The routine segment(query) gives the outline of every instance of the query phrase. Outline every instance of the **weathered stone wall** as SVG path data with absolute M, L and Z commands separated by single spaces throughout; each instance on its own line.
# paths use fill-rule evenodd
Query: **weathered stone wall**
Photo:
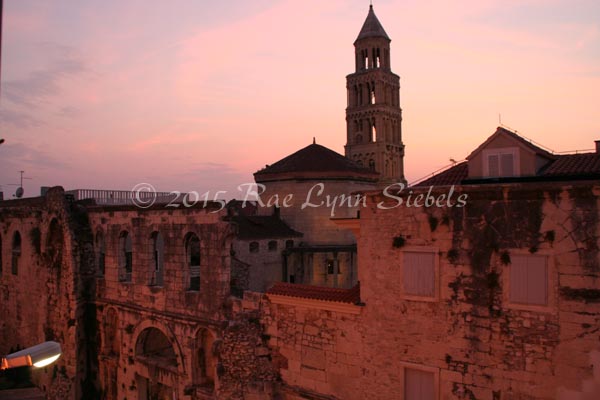
M 102 327 L 100 375 L 106 399 L 137 398 L 143 390 L 140 386 L 162 385 L 179 398 L 212 398 L 220 389 L 216 373 L 218 360 L 212 349 L 213 343 L 221 337 L 221 323 L 226 319 L 224 306 L 229 295 L 231 230 L 229 225 L 222 221 L 223 213 L 215 213 L 212 209 L 194 208 L 175 210 L 152 209 L 143 210 L 132 207 L 90 208 L 91 226 L 96 235 L 103 234 L 105 241 L 105 274 L 97 278 L 98 325 Z M 175 365 L 166 365 L 159 359 L 145 359 L 141 348 L 142 332 L 153 328 L 161 332 L 171 345 L 176 358 Z M 195 233 L 200 240 L 200 291 L 190 290 L 188 264 L 184 239 L 188 233 Z M 132 238 L 132 272 L 131 283 L 119 280 L 119 234 L 126 230 Z M 163 282 L 159 286 L 152 281 L 155 265 L 151 238 L 154 232 L 160 232 L 164 240 L 163 265 Z M 206 370 L 201 375 L 199 369 Z
M 565 390 L 583 390 L 581 382 L 592 379 L 590 355 L 600 347 L 597 330 L 600 320 L 598 252 L 598 186 L 582 183 L 560 188 L 555 185 L 517 185 L 472 187 L 460 189 L 470 197 L 465 208 L 410 208 L 403 206 L 388 210 L 377 209 L 376 205 L 383 197 L 372 197 L 369 208 L 361 214 L 361 237 L 358 250 L 362 300 L 366 303 L 361 323 L 365 330 L 363 392 L 362 398 L 384 399 L 401 398 L 402 365 L 414 365 L 427 368 L 437 373 L 441 398 L 490 399 L 552 399 Z M 518 307 L 507 302 L 509 257 L 516 254 L 546 254 L 549 258 L 547 307 Z M 402 296 L 400 267 L 403 250 L 420 247 L 436 248 L 439 265 L 439 301 L 419 301 Z
M 342 229 L 331 220 L 332 217 L 339 218 L 355 218 L 360 208 L 353 193 L 360 190 L 371 190 L 375 189 L 375 184 L 338 180 L 321 180 L 297 181 L 292 180 L 287 181 L 271 182 L 265 183 L 266 189 L 261 196 L 263 203 L 267 204 L 270 199 L 279 198 L 280 216 L 292 229 L 305 234 L 304 242 L 311 244 L 354 244 L 356 240 L 349 231 Z M 259 207 L 257 212 L 261 215 L 268 215 L 272 214 L 272 209 L 267 207 Z M 283 200 L 288 195 L 292 196 L 288 207 L 283 207 Z M 306 206 L 302 209 L 304 203 L 321 206 L 317 207 Z M 319 184 L 323 184 L 322 193 L 319 195 Z M 351 197 L 350 206 L 348 204 L 348 197 Z
M 295 243 L 299 242 L 300 238 L 282 238 L 280 239 L 256 240 L 235 240 L 232 247 L 235 257 L 244 263 L 248 264 L 248 273 L 246 290 L 261 292 L 266 291 L 274 282 L 278 282 L 282 280 L 282 252 L 285 248 L 287 239 Z M 252 252 L 248 249 L 251 242 L 258 242 L 258 252 Z M 274 241 L 277 245 L 275 250 L 269 250 L 269 242 Z
M 436 396 L 442 399 L 589 399 L 598 398 L 600 385 L 600 339 L 597 332 L 600 321 L 600 291 L 598 261 L 598 203 L 600 187 L 582 183 L 560 188 L 555 186 L 510 185 L 499 187 L 462 187 L 461 192 L 469 195 L 466 207 L 417 208 L 404 206 L 383 210 L 376 206 L 380 202 L 393 207 L 395 201 L 371 194 L 369 205 L 361 214 L 361 228 L 358 246 L 362 307 L 359 315 L 333 309 L 322 309 L 328 303 L 290 297 L 290 304 L 267 303 L 262 312 L 270 347 L 282 356 L 281 375 L 286 398 L 401 399 L 404 395 L 403 381 L 406 367 L 433 373 Z M 548 255 L 548 305 L 542 306 L 512 304 L 508 299 L 510 257 L 520 254 Z M 421 301 L 403 293 L 401 272 L 403 252 L 417 249 L 427 249 L 436 253 L 436 298 Z
M 83 392 L 87 392 L 90 399 L 95 398 L 97 360 L 95 356 L 95 330 L 88 317 L 93 321 L 95 310 L 89 300 L 94 294 L 93 283 L 88 273 L 93 267 L 93 258 L 85 210 L 66 201 L 62 188 L 53 188 L 42 198 L 7 201 L 0 203 L 0 234 L 2 238 L 2 272 L 0 278 L 0 313 L 3 317 L 0 326 L 0 352 L 7 355 L 15 346 L 28 347 L 51 339 L 61 343 L 63 354 L 53 366 L 32 370 L 32 380 L 46 391 L 49 399 L 70 399 L 81 398 Z M 13 247 L 13 236 L 18 231 L 21 237 L 21 247 L 16 274 L 12 272 Z
M 267 301 L 263 308 L 263 322 L 269 346 L 279 359 L 280 371 L 286 399 L 360 399 L 360 379 L 363 373 L 363 365 L 365 361 L 364 344 L 364 334 L 366 327 L 362 326 L 359 314 L 362 307 L 349 305 L 351 312 L 337 311 L 320 308 L 315 304 L 307 304 L 300 299 L 295 299 L 297 305 L 275 304 Z

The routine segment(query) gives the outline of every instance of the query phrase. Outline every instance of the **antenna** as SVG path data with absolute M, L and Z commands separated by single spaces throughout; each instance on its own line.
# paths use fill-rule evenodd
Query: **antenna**
M 20 174 L 20 185 L 17 189 L 14 196 L 18 198 L 19 198 L 23 197 L 24 191 L 23 184 L 23 180 L 26 179 L 31 179 L 33 178 L 25 177 L 24 176 L 25 171 L 22 170 L 17 172 L 21 173 Z

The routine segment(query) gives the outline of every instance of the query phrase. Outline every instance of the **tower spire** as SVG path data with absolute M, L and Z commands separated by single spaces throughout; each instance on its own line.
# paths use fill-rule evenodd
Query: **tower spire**
M 374 170 L 380 174 L 380 183 L 399 182 L 405 183 L 403 167 L 404 148 L 401 129 L 402 113 L 399 94 L 400 78 L 391 71 L 390 58 L 390 39 L 373 10 L 372 1 L 367 16 L 355 42 L 355 72 L 347 76 L 348 104 L 346 110 L 347 132 L 347 142 L 345 148 L 346 157 Z

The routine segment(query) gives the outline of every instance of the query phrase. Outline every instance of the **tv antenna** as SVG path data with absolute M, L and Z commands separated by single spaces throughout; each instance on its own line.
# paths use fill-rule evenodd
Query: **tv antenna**
M 20 174 L 20 185 L 16 190 L 14 197 L 18 198 L 22 198 L 24 194 L 23 182 L 24 178 L 25 180 L 29 180 L 33 179 L 29 177 L 24 177 L 24 175 L 25 171 L 22 170 L 17 172 L 21 173 Z

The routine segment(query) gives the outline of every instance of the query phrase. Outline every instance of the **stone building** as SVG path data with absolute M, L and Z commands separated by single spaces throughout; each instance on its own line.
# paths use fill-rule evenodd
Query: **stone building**
M 287 368 L 280 370 L 283 381 L 293 394 L 289 398 L 442 400 L 447 399 L 597 399 L 600 395 L 600 259 L 599 254 L 600 152 L 566 155 L 555 155 L 500 127 L 496 133 L 469 156 L 467 161 L 437 175 L 414 188 L 367 192 L 367 206 L 361 210 L 360 219 L 342 221 L 358 238 L 358 276 L 361 287 L 349 290 L 276 284 L 267 293 L 263 320 L 271 347 L 287 359 Z
M 345 157 L 315 143 L 255 173 L 256 182 L 264 186 L 260 202 L 245 209 L 238 201 L 171 208 L 162 203 L 143 209 L 130 204 L 132 193 L 89 192 L 89 200 L 53 187 L 40 198 L 0 201 L 0 352 L 52 339 L 61 342 L 64 353 L 55 365 L 32 372 L 32 379 L 53 399 L 136 399 L 359 400 L 534 399 L 589 400 L 600 398 L 600 261 L 599 257 L 600 151 L 558 156 L 502 127 L 460 163 L 410 188 L 404 187 L 398 77 L 391 73 L 388 37 L 371 8 L 355 44 L 356 72 L 348 76 L 347 143 Z M 311 192 L 310 203 L 320 207 L 304 206 Z M 160 197 L 177 202 L 165 192 Z

